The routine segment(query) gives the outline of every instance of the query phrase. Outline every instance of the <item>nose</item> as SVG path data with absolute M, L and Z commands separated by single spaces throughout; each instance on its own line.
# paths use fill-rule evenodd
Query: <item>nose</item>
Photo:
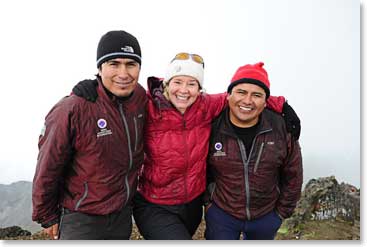
M 252 104 L 252 99 L 251 95 L 247 94 L 243 96 L 242 101 L 243 103 L 248 104 Z
M 123 65 L 119 67 L 118 73 L 118 77 L 122 79 L 126 79 L 129 75 L 128 76 L 128 71 L 126 67 L 126 66 Z
M 183 93 L 188 93 L 189 92 L 187 84 L 185 84 L 185 83 L 181 85 L 179 89 L 180 92 Z

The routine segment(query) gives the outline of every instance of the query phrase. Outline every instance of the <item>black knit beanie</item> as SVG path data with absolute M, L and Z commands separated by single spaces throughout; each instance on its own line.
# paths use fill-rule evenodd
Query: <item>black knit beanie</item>
M 121 30 L 122 31 L 111 31 L 102 36 L 99 42 L 97 50 L 97 68 L 101 67 L 101 64 L 109 60 L 116 58 L 128 58 L 132 59 L 141 64 L 141 53 L 140 46 L 137 39 L 131 34 Z

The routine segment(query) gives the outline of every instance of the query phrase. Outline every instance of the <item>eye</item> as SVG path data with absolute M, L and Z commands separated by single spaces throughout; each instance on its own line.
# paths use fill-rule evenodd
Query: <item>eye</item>
M 132 62 L 128 62 L 126 65 L 129 67 L 134 67 L 138 66 L 138 63 L 134 61 L 130 61 Z
M 195 82 L 190 82 L 187 84 L 191 87 L 194 87 L 198 84 Z
M 108 65 L 113 67 L 117 67 L 119 64 L 119 63 L 114 61 L 110 61 L 109 63 L 108 61 Z
M 173 80 L 172 83 L 176 85 L 181 85 L 181 81 L 177 80 Z
M 257 98 L 261 98 L 262 96 L 262 94 L 254 94 L 253 96 Z

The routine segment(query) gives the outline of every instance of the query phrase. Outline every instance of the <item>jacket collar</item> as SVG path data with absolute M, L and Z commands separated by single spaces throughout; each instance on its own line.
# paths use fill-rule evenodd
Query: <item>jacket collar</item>
M 165 109 L 174 108 L 172 105 L 166 98 L 163 94 L 164 89 L 163 88 L 163 80 L 162 78 L 154 77 L 149 77 L 147 82 L 148 88 L 148 97 L 152 99 L 156 106 L 161 110 Z

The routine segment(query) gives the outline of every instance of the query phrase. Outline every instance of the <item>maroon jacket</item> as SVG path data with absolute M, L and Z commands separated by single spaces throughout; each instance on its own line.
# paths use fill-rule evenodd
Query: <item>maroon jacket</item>
M 108 97 L 101 83 L 99 83 L 98 92 L 99 96 L 95 104 L 75 95 L 64 98 L 53 107 L 46 117 L 44 134 L 40 136 L 38 161 L 33 183 L 32 199 L 33 203 L 33 210 L 32 219 L 38 223 L 45 224 L 58 218 L 60 207 L 64 207 L 72 210 L 91 214 L 102 215 L 117 211 L 128 204 L 136 190 L 138 170 L 142 164 L 144 156 L 143 149 L 143 131 L 145 119 L 145 109 L 147 100 L 145 90 L 138 84 L 130 99 L 123 101 Z
M 286 130 L 285 123 L 282 116 L 266 109 L 261 113 L 259 130 L 254 139 L 250 153 L 247 154 L 243 143 L 236 135 L 230 124 L 228 111 L 227 107 L 213 124 L 208 157 L 208 169 L 211 180 L 210 193 L 211 200 L 215 202 L 217 206 L 233 216 L 242 220 L 249 220 L 258 218 L 274 210 L 283 218 L 289 217 L 292 213 L 300 196 L 303 178 L 302 161 L 300 147 L 298 141 L 294 141 Z

